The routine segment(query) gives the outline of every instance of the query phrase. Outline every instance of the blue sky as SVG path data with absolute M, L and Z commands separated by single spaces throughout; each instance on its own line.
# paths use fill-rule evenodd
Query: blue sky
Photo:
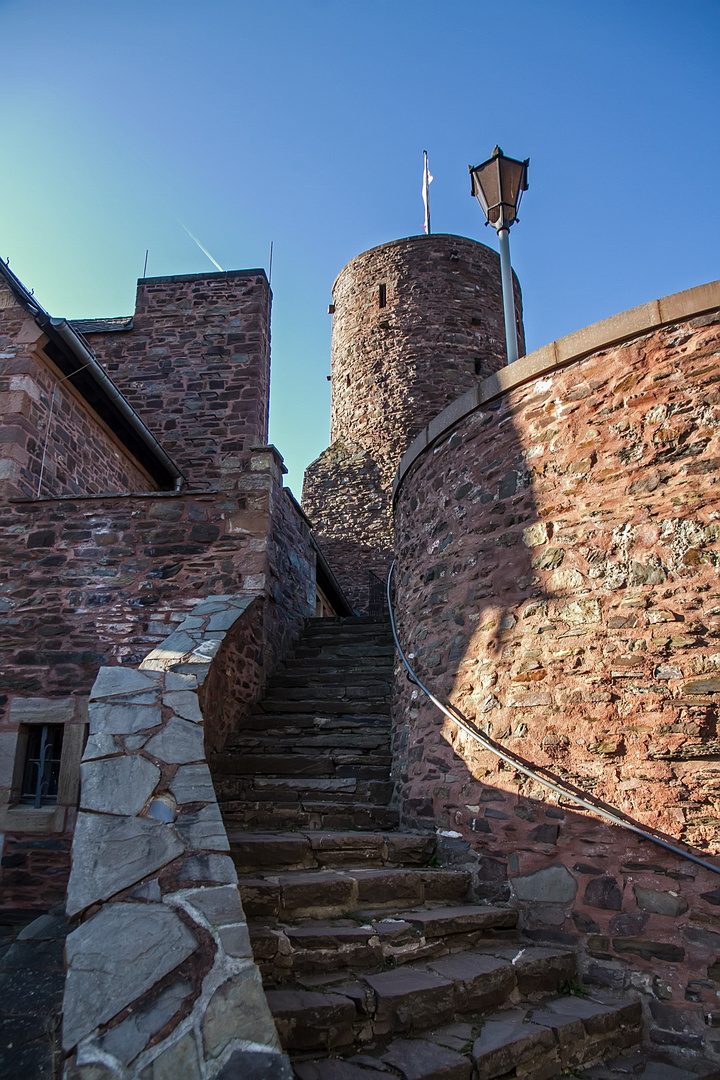
M 114 0 L 0 0 L 0 192 L 0 253 L 52 314 L 76 317 L 130 314 L 147 247 L 149 275 L 201 272 L 214 268 L 178 223 L 182 220 L 225 269 L 267 266 L 270 241 L 274 242 L 271 437 L 287 460 L 290 485 L 299 497 L 304 466 L 327 445 L 329 422 L 330 287 L 337 273 L 353 255 L 379 243 L 422 231 L 422 150 L 430 152 L 433 231 L 460 233 L 496 245 L 469 193 L 467 165 L 484 159 L 498 142 L 510 156 L 530 157 L 529 190 L 510 240 L 513 262 L 523 288 L 528 349 L 636 304 L 719 277 L 720 4 L 715 0 L 278 0 Z

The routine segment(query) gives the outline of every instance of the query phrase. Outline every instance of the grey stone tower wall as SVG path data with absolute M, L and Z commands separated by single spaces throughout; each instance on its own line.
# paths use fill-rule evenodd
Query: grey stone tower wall
M 351 260 L 337 277 L 333 289 L 331 446 L 306 470 L 302 501 L 323 549 L 351 601 L 359 611 L 367 611 L 369 571 L 383 577 L 392 552 L 392 526 L 388 492 L 400 458 L 418 432 L 454 399 L 505 364 L 506 356 L 499 256 L 495 251 L 471 239 L 448 234 L 408 237 L 372 249 Z M 521 356 L 524 352 L 521 294 L 515 281 L 516 316 Z

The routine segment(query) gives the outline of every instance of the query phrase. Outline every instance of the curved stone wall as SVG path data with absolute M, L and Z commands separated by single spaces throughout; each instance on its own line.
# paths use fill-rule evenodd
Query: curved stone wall
M 720 282 L 629 312 L 604 326 L 611 345 L 598 347 L 601 324 L 575 335 L 575 359 L 566 340 L 508 367 L 429 425 L 402 464 L 396 489 L 397 607 L 400 638 L 422 678 L 510 750 L 616 807 L 642 825 L 712 858 L 720 852 L 720 742 L 717 726 L 720 685 L 720 501 L 716 484 L 720 453 Z M 709 1032 L 705 1019 L 720 994 L 720 878 L 571 806 L 501 763 L 439 715 L 408 682 L 399 679 L 395 706 L 398 786 L 406 825 L 441 829 L 448 858 L 473 864 L 481 897 L 510 900 L 523 911 L 525 932 L 537 939 L 581 946 L 586 976 L 609 986 L 635 985 L 647 992 L 653 1039 L 668 1046 L 700 1046 Z
M 253 957 L 228 842 L 206 758 L 201 689 L 227 638 L 239 637 L 256 600 L 255 596 L 216 596 L 198 603 L 189 617 L 136 668 L 101 667 L 90 696 L 90 736 L 83 757 L 80 809 L 73 844 L 66 913 L 81 923 L 66 939 L 67 974 L 63 1007 L 63 1046 L 67 1056 L 65 1080 L 162 1080 L 170 1076 L 199 1080 L 244 1075 L 290 1077 Z
M 454 235 L 434 234 L 407 238 L 376 247 L 354 258 L 342 269 L 333 286 L 331 443 L 341 438 L 367 449 L 390 481 L 399 460 L 416 432 L 459 394 L 506 363 L 499 257 L 495 251 L 471 239 Z M 524 344 L 520 290 L 516 283 L 517 320 L 521 354 Z M 381 286 L 386 300 L 381 307 Z

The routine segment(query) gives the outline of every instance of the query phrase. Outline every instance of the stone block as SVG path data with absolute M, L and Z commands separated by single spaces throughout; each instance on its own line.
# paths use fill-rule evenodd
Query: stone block
M 201 1025 L 202 1039 L 206 1057 L 211 1058 L 219 1056 L 230 1041 L 236 1039 L 246 1040 L 279 1050 L 280 1046 L 277 1034 L 263 989 L 259 973 L 254 964 L 249 963 L 247 967 L 221 984 L 209 1001 Z
M 288 1058 L 279 1053 L 249 1050 L 236 1050 L 216 1075 L 215 1080 L 293 1080 L 293 1071 Z
M 560 1065 L 553 1032 L 549 1029 L 523 1023 L 523 1014 L 514 1012 L 505 1019 L 492 1019 L 485 1024 L 479 1037 L 473 1044 L 472 1057 L 476 1067 L 478 1080 L 486 1080 L 507 1075 L 522 1075 L 551 1077 L 560 1074 Z M 555 1071 L 541 1072 L 541 1066 L 552 1066 Z
M 74 718 L 76 703 L 74 698 L 59 699 L 49 698 L 28 698 L 14 697 L 11 703 L 9 716 L 11 723 L 66 723 Z
M 119 755 L 123 753 L 122 747 L 116 742 L 112 735 L 101 733 L 89 735 L 83 754 L 82 761 L 88 761 L 103 758 L 113 755 Z
M 451 1019 L 454 1005 L 453 996 L 453 981 L 425 971 L 402 968 L 364 977 L 365 981 L 375 994 L 376 1006 L 374 1029 L 378 1033 L 397 1031 L 415 1031 L 422 1030 Z
M 347 997 L 334 993 L 321 994 L 313 991 L 273 990 L 267 992 L 267 1002 L 273 1015 L 282 1044 L 288 1050 L 309 1050 L 326 1047 L 328 1043 L 338 1047 L 352 1044 L 354 1036 L 353 1025 L 356 1019 L 356 1005 Z
M 161 711 L 158 705 L 129 704 L 121 702 L 104 702 L 90 703 L 89 710 L 90 730 L 92 734 L 100 733 L 107 735 L 128 735 L 158 727 L 162 721 Z
M 82 812 L 78 816 L 73 845 L 73 858 L 67 896 L 67 912 L 70 917 L 78 914 L 91 904 L 108 899 L 121 890 L 127 888 L 166 865 L 183 852 L 183 845 L 172 827 L 153 819 L 90 814 Z
M 470 1080 L 473 1065 L 467 1058 L 450 1049 L 422 1039 L 412 1040 L 394 1040 L 381 1060 L 400 1073 L 404 1080 Z
M 176 821 L 176 830 L 189 851 L 200 851 L 204 849 L 212 851 L 228 851 L 230 847 L 217 803 L 211 803 L 195 813 L 189 814 L 180 813 Z
M 172 911 L 165 906 L 119 903 L 106 905 L 94 916 L 69 935 L 66 941 L 67 975 L 63 1008 L 63 1046 L 68 1051 L 100 1024 L 105 1023 L 147 991 L 191 954 L 197 946 L 197 939 Z
M 651 889 L 636 885 L 634 890 L 638 907 L 644 911 L 673 917 L 677 917 L 687 911 L 689 906 L 687 900 L 676 892 Z
M 146 1046 L 148 1042 L 176 1013 L 192 989 L 192 984 L 186 980 L 180 980 L 164 990 L 153 1000 L 136 1010 L 117 1026 L 109 1030 L 99 1041 L 101 1049 L 117 1058 L 123 1065 L 128 1066 Z
M 184 860 L 178 876 L 178 882 L 210 882 L 214 884 L 237 884 L 237 873 L 231 858 L 226 856 L 213 854 L 191 856 Z
M 565 904 L 574 900 L 577 890 L 577 882 L 568 869 L 562 864 L 557 863 L 526 875 L 517 876 L 509 879 L 514 895 L 520 900 L 533 902 Z
M 81 765 L 81 809 L 110 814 L 133 816 L 139 814 L 153 792 L 160 779 L 160 770 L 148 760 L 138 755 L 106 758 L 86 762 Z
M 248 928 L 245 923 L 239 923 L 234 925 L 221 927 L 218 932 L 222 947 L 227 955 L 236 958 L 252 958 L 253 954 Z
M 194 1033 L 190 1031 L 181 1037 L 178 1041 L 163 1049 L 153 1061 L 139 1075 L 139 1080 L 201 1080 L 203 1074 L 201 1068 L 199 1055 Z
M 166 763 L 185 763 L 202 761 L 205 757 L 203 728 L 185 720 L 175 717 L 171 717 L 159 733 L 155 735 L 146 743 L 144 748 L 147 753 Z
M 136 694 L 142 692 L 157 692 L 160 686 L 159 677 L 148 672 L 141 672 L 129 667 L 100 667 L 90 695 L 90 702 L 97 700 L 118 695 Z
M 215 800 L 215 792 L 210 771 L 206 764 L 181 765 L 177 770 L 168 788 L 178 804 L 189 802 L 211 802 Z
M 511 994 L 516 985 L 515 968 L 506 960 L 483 954 L 473 953 L 457 953 L 429 963 L 429 969 L 445 978 L 451 979 L 455 985 L 455 999 L 457 1012 L 479 1012 L 500 1004 Z
M 179 717 L 200 724 L 203 720 L 197 695 L 191 690 L 166 691 L 163 695 L 163 703 L 171 709 Z
M 587 884 L 584 896 L 584 902 L 588 905 L 607 910 L 622 910 L 622 893 L 615 878 L 603 876 L 591 879 Z
M 207 887 L 186 891 L 180 894 L 185 901 L 202 913 L 210 925 L 216 926 L 245 921 L 240 901 L 240 897 L 237 887 L 233 885 L 222 885 L 215 887 Z M 173 899 L 171 894 L 168 900 Z

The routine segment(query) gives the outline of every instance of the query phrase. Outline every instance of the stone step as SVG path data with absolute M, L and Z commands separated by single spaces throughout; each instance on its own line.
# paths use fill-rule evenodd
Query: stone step
M 692 1073 L 686 1068 L 681 1068 L 659 1060 L 652 1055 L 642 1051 L 610 1059 L 603 1063 L 584 1070 L 584 1076 L 589 1080 L 628 1080 L 628 1076 L 636 1080 L 720 1080 L 720 1068 L 717 1064 L 698 1056 L 692 1059 Z
M 241 754 L 225 755 L 214 771 L 216 775 L 280 777 L 303 776 L 310 778 L 337 777 L 385 780 L 389 772 L 392 757 L 388 754 L 372 754 L 329 749 L 312 755 L 295 752 L 271 755 L 247 750 Z
M 240 876 L 240 888 L 244 908 L 248 917 L 279 918 L 285 920 L 339 918 L 354 912 L 372 913 L 420 907 L 427 902 L 445 902 L 464 898 L 469 887 L 471 875 L 464 871 L 440 871 L 429 869 L 383 868 L 283 872 L 274 874 L 264 873 L 252 877 Z M 477 929 L 487 929 L 487 920 L 493 921 L 493 926 L 515 926 L 516 914 L 512 909 L 496 909 L 478 906 L 476 915 Z M 467 932 L 471 923 L 469 919 L 462 932 Z
M 482 1027 L 479 1036 L 471 1017 L 445 1023 L 438 1016 L 433 1027 L 414 1038 L 394 1038 L 342 1060 L 338 1056 L 293 1062 L 297 1080 L 373 1080 L 379 1073 L 410 1080 L 508 1080 L 517 1077 L 526 1080 L 551 1080 L 564 1075 L 582 1076 L 590 1080 L 641 1077 L 645 1080 L 692 1080 L 690 1075 L 715 1080 L 720 1074 L 709 1061 L 704 1072 L 692 1074 L 657 1061 L 641 1051 L 612 1058 L 605 1066 L 592 1063 L 615 1054 L 617 1049 L 637 1046 L 640 1040 L 640 1005 L 635 1001 L 607 1004 L 586 999 L 554 997 L 541 1009 L 519 1009 L 493 1012 L 480 1020 Z M 279 997 L 280 1026 L 285 1027 L 291 1001 Z M 339 1010 L 334 1017 L 340 1035 L 345 1034 Z M 338 991 L 334 996 L 336 1007 L 343 995 Z M 298 1038 L 293 1031 L 286 1034 L 290 1040 Z M 356 1021 L 356 1030 L 364 1027 Z
M 357 802 L 379 806 L 387 805 L 393 797 L 394 787 L 393 782 L 378 779 L 349 776 L 303 777 L 224 776 L 218 775 L 215 782 L 215 790 L 219 802 L 237 801 L 290 802 L 310 800 L 315 804 L 325 802 L 353 803 Z
M 235 753 L 272 752 L 307 753 L 310 749 L 318 753 L 341 751 L 353 752 L 357 751 L 365 753 L 370 750 L 382 753 L 390 746 L 390 731 L 372 730 L 366 734 L 344 731 L 329 731 L 323 734 L 299 734 L 281 735 L 276 732 L 262 733 L 249 733 L 234 736 L 226 745 L 223 751 L 223 757 L 231 757 Z
M 388 673 L 387 677 L 382 677 L 376 666 L 368 666 L 367 670 L 359 671 L 356 665 L 348 665 L 347 669 L 333 673 L 318 672 L 315 668 L 294 671 L 284 670 L 271 677 L 267 684 L 268 689 L 285 688 L 304 688 L 327 685 L 329 681 L 333 686 L 347 684 L 364 687 L 366 691 L 376 690 L 380 693 L 388 693 L 392 687 L 392 672 Z
M 264 700 L 285 701 L 292 706 L 294 702 L 304 702 L 309 700 L 330 703 L 334 706 L 336 702 L 355 701 L 360 697 L 365 701 L 374 701 L 382 703 L 389 699 L 390 685 L 385 681 L 376 681 L 372 684 L 350 683 L 351 675 L 348 680 L 328 682 L 314 679 L 312 687 L 304 686 L 279 686 L 275 683 L 269 686 Z M 346 681 L 351 685 L 344 685 Z
M 476 1017 L 526 995 L 520 984 L 522 963 L 513 964 L 490 948 L 447 956 L 437 960 L 373 973 L 363 972 L 350 979 L 342 975 L 301 979 L 296 987 L 266 991 L 284 1048 L 293 1052 L 328 1046 L 350 1046 L 357 1039 L 364 1041 L 402 1033 L 419 1033 L 467 1016 Z M 466 1039 L 480 1076 L 489 1079 L 502 1076 L 559 1076 L 566 1059 L 574 1064 L 596 1060 L 639 1043 L 641 1010 L 637 1001 L 615 1007 L 571 997 L 553 998 L 538 1009 L 514 1009 L 487 1017 L 478 1040 Z M 558 963 L 547 970 L 544 993 L 558 993 Z M 542 1072 L 521 1071 L 535 1053 Z M 574 972 L 574 957 L 567 952 L 564 970 Z M 354 1011 L 346 1007 L 343 1000 L 353 1003 Z M 546 1071 L 551 1064 L 556 1071 Z M 523 1051 L 526 1042 L 530 1053 Z
M 390 643 L 365 643 L 359 644 L 351 642 L 343 643 L 336 641 L 329 641 L 325 643 L 309 643 L 298 644 L 290 654 L 291 658 L 320 658 L 324 660 L 331 658 L 351 658 L 386 657 L 391 659 L 394 655 L 394 645 Z
M 267 985 L 273 985 L 308 974 L 341 975 L 344 969 L 384 969 L 445 958 L 449 966 L 445 973 L 507 969 L 506 974 L 513 973 L 512 989 L 520 980 L 532 990 L 533 983 L 543 980 L 553 988 L 574 973 L 571 955 L 550 953 L 536 948 L 532 964 L 526 960 L 514 967 L 512 963 L 519 950 L 516 943 L 510 954 L 470 961 L 463 958 L 473 955 L 467 951 L 491 945 L 499 952 L 515 934 L 515 912 L 484 907 L 482 916 L 472 924 L 456 925 L 448 918 L 441 935 L 437 926 L 435 936 L 425 934 L 422 925 L 381 912 L 363 918 L 364 913 L 357 913 L 355 919 L 303 920 L 297 925 L 287 925 L 268 917 L 249 922 L 254 955 Z M 456 957 L 451 966 L 448 957 Z
M 277 696 L 263 698 L 259 705 L 259 711 L 266 713 L 288 713 L 321 715 L 329 711 L 333 717 L 342 716 L 386 716 L 389 720 L 389 700 L 362 697 L 358 696 L 346 700 L 313 698 L 309 695 L 291 700 Z
M 348 804 L 335 801 L 317 802 L 311 798 L 293 802 L 277 802 L 234 800 L 229 799 L 221 803 L 223 818 L 228 829 L 254 828 L 265 830 L 289 830 L 308 829 L 313 831 L 328 830 L 344 830 L 373 831 L 399 828 L 399 811 L 397 807 L 381 806 L 356 800 Z
M 425 867 L 436 851 L 435 835 L 425 833 L 333 832 L 326 831 L 285 833 L 228 830 L 232 856 L 238 872 L 302 869 L 317 869 L 345 866 L 382 866 Z
M 388 713 L 356 717 L 349 715 L 336 715 L 330 710 L 319 710 L 314 714 L 288 711 L 283 714 L 265 713 L 258 707 L 243 719 L 243 732 L 233 736 L 233 740 L 241 738 L 245 732 L 262 732 L 262 733 L 295 731 L 299 733 L 340 732 L 352 733 L 358 731 L 364 734 L 375 731 L 390 732 L 390 719 Z

